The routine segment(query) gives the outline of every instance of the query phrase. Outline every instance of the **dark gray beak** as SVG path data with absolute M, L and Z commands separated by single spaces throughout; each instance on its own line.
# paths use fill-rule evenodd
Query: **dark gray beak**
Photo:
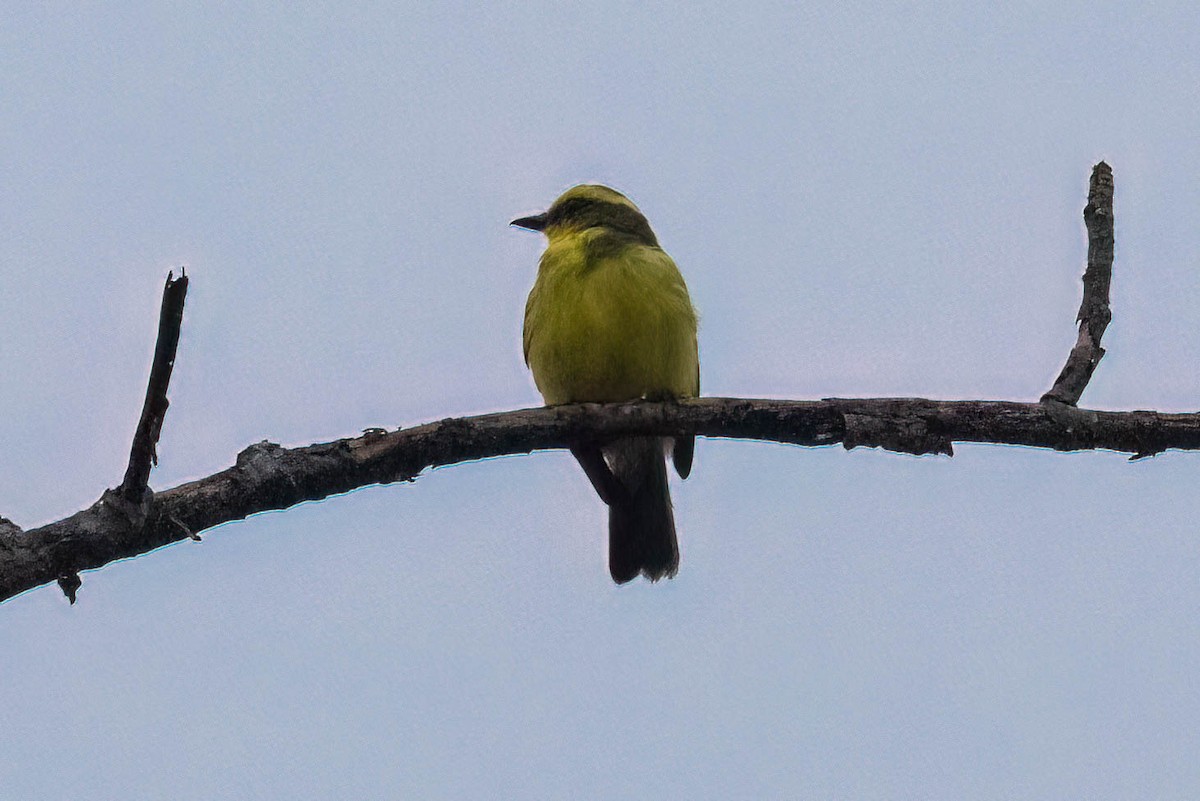
M 520 218 L 511 221 L 510 225 L 523 228 L 534 231 L 541 231 L 545 228 L 546 222 L 546 213 Z

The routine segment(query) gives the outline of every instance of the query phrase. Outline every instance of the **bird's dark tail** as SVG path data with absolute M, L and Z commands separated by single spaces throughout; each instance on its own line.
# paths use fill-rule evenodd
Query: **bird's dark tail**
M 651 580 L 674 576 L 678 569 L 679 555 L 668 484 L 663 438 L 639 437 L 620 440 L 605 447 L 604 454 L 613 474 L 626 491 L 613 498 L 609 508 L 609 565 L 612 578 L 618 583 L 624 583 L 643 573 Z

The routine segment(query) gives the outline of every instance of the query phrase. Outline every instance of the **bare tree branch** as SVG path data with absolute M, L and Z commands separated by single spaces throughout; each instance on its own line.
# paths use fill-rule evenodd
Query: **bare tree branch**
M 169 272 L 164 289 L 154 356 L 142 412 L 132 443 L 128 466 L 122 483 L 117 491 L 124 500 L 131 504 L 141 504 L 148 487 L 148 481 L 152 466 L 157 464 L 156 447 L 169 403 L 167 393 L 177 351 L 188 284 L 186 273 L 181 267 L 181 275 L 177 279 Z
M 326 497 L 366 485 L 410 481 L 428 468 L 632 435 L 697 435 L 820 446 L 842 443 L 846 448 L 868 446 L 915 454 L 950 454 L 952 442 L 1002 443 L 1064 450 L 1107 449 L 1143 457 L 1168 449 L 1200 449 L 1200 413 L 1165 414 L 1149 411 L 1111 412 L 1080 410 L 1079 418 L 1066 425 L 1042 404 L 999 401 L 938 401 L 918 399 L 835 399 L 812 401 L 705 398 L 672 403 L 589 404 L 532 409 L 445 420 L 411 428 L 295 448 L 264 442 L 244 449 L 231 469 L 155 494 L 145 527 L 135 528 L 103 501 L 62 521 L 0 539 L 0 600 L 62 576 L 147 552 L 225 522 Z
M 1077 341 L 1053 387 L 1042 397 L 1042 401 L 1057 401 L 1072 406 L 1076 405 L 1105 352 L 1100 345 L 1101 339 L 1111 319 L 1109 300 L 1112 269 L 1114 258 L 1113 176 L 1110 166 L 1102 161 L 1093 168 L 1084 215 L 1089 244 L 1086 270 L 1083 278 L 1084 292 L 1077 318 L 1079 329 Z

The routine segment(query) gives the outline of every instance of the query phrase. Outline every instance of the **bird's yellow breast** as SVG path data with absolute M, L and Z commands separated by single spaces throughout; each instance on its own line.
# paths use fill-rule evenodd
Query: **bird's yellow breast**
M 538 388 L 547 404 L 624 401 L 643 397 L 686 397 L 698 395 L 697 320 L 684 281 L 673 261 L 663 250 L 596 227 L 580 231 L 552 233 L 526 306 L 524 333 L 525 356 Z

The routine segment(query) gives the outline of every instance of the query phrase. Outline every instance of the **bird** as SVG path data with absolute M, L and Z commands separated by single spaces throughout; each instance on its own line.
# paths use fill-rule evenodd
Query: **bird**
M 524 312 L 523 357 L 547 406 L 586 402 L 620 402 L 638 399 L 663 400 L 697 397 L 699 393 L 698 317 L 679 269 L 658 241 L 645 216 L 631 200 L 614 189 L 599 184 L 582 184 L 566 190 L 542 213 L 513 220 L 510 225 L 543 233 L 547 241 Z M 609 511 L 609 573 L 617 585 L 627 583 L 641 574 L 653 582 L 678 573 L 679 551 L 665 465 L 668 452 L 681 479 L 689 476 L 694 458 L 695 436 L 673 437 L 643 436 L 577 444 L 570 449 Z

